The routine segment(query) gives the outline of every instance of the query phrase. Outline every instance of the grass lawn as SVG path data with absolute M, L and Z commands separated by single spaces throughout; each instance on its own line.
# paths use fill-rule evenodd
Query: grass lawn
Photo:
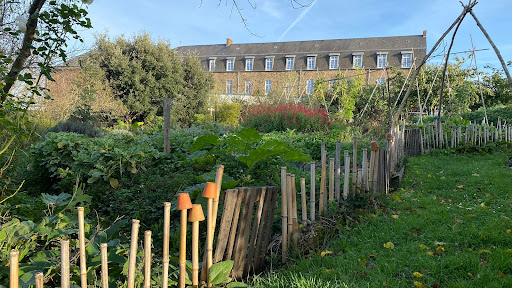
M 256 278 L 251 285 L 255 287 L 469 287 L 512 287 L 512 169 L 506 167 L 510 155 L 504 152 L 484 155 L 461 155 L 423 156 L 409 159 L 403 184 L 403 188 L 383 199 L 383 208 L 363 217 L 363 221 L 350 227 L 327 245 L 326 250 L 334 252 L 323 257 L 318 253 L 307 258 L 291 260 L 283 269 Z

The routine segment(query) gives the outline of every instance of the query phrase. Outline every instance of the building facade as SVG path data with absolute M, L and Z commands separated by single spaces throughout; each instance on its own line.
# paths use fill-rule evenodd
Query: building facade
M 328 40 L 281 42 L 265 43 L 235 44 L 229 37 L 225 44 L 186 46 L 175 48 L 179 54 L 192 54 L 197 56 L 200 60 L 204 69 L 212 73 L 215 81 L 215 92 L 227 95 L 259 95 L 273 93 L 290 96 L 299 96 L 312 94 L 314 82 L 320 78 L 333 81 L 338 73 L 343 77 L 353 77 L 359 70 L 359 75 L 363 74 L 367 83 L 373 83 L 384 82 L 388 73 L 384 73 L 387 67 L 392 67 L 409 70 L 418 65 L 426 55 L 426 30 L 422 35 Z

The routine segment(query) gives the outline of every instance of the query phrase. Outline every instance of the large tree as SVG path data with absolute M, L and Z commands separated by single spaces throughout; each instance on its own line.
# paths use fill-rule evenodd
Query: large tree
M 136 120 L 142 120 L 160 113 L 164 98 L 171 98 L 173 102 L 173 113 L 177 118 L 178 124 L 189 125 L 193 119 L 193 115 L 202 111 L 206 105 L 208 91 L 212 81 L 211 76 L 202 69 L 199 61 L 193 55 L 177 55 L 168 42 L 162 41 L 154 42 L 148 33 L 144 33 L 129 39 L 122 37 L 112 40 L 105 35 L 98 35 L 94 49 L 89 53 L 87 59 L 99 65 L 103 70 L 116 96 L 121 99 L 129 111 L 129 118 Z

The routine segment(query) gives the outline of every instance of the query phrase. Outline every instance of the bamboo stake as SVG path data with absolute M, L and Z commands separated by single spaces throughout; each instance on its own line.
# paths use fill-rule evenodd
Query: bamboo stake
M 35 284 L 36 288 L 43 288 L 44 286 L 44 276 L 42 272 L 37 272 L 35 275 Z
M 362 179 L 362 168 L 358 168 L 357 175 L 357 186 L 360 190 L 361 189 Z
M 293 174 L 291 174 L 291 181 L 292 185 L 291 186 L 292 194 L 292 198 L 293 210 L 292 208 L 293 215 L 292 213 L 293 221 L 293 231 L 297 231 L 298 229 L 298 224 L 297 205 L 297 195 L 296 186 L 295 175 Z
M 321 181 L 320 185 L 319 206 L 319 216 L 323 215 L 324 198 L 326 182 L 326 159 L 325 142 L 321 142 Z
M 144 232 L 144 282 L 143 287 L 146 288 L 150 288 L 151 286 L 151 267 L 152 255 L 151 251 L 152 239 L 152 232 L 148 230 Z
M 334 158 L 330 158 L 329 161 L 329 201 L 334 201 L 334 187 L 335 169 L 334 164 L 335 166 L 335 160 Z
M 180 240 L 179 263 L 179 271 L 180 269 L 179 278 L 179 287 L 181 288 L 185 288 L 186 284 L 186 247 L 187 213 L 187 209 L 182 209 L 181 212 L 180 235 Z
M 135 286 L 135 277 L 136 261 L 137 249 L 138 235 L 140 223 L 139 220 L 133 219 L 132 220 L 132 224 L 131 239 L 129 257 L 128 276 L 128 280 L 127 287 L 130 288 L 134 288 Z
M 162 274 L 162 287 L 168 288 L 168 282 L 169 260 L 169 253 L 170 221 L 170 217 L 171 203 L 169 202 L 165 202 L 164 205 L 164 225 L 163 248 L 163 256 L 162 263 L 163 261 Z
M 310 184 L 310 218 L 313 223 L 315 221 L 316 199 L 315 192 L 316 194 L 315 187 L 316 183 L 315 185 L 316 175 L 315 177 L 316 167 L 315 162 L 310 163 L 310 175 L 311 173 Z
M 366 149 L 362 149 L 362 182 L 362 191 L 366 191 L 367 190 L 368 176 L 368 166 L 367 153 L 367 149 L 365 148 Z
M 340 195 L 340 185 L 341 163 L 341 145 L 340 141 L 336 141 L 336 149 L 335 162 L 336 160 L 335 167 L 335 196 L 337 201 L 340 201 L 341 196 Z
M 288 238 L 287 231 L 288 233 L 287 226 L 287 211 L 287 187 L 286 189 L 287 184 L 286 167 L 281 167 L 281 199 L 282 203 L 281 207 L 282 221 L 282 262 L 284 263 L 286 262 L 288 246 L 287 239 Z
M 353 137 L 353 157 L 352 177 L 352 191 L 353 195 L 355 195 L 357 179 L 357 138 L 355 137 Z
M 191 210 L 188 221 L 192 223 L 192 287 L 198 287 L 199 283 L 199 226 L 199 222 L 205 219 L 202 208 L 200 204 L 194 204 Z
M 290 173 L 287 173 L 287 185 L 286 183 L 287 191 L 287 203 L 288 213 L 287 211 L 288 219 L 288 224 L 287 222 L 288 228 L 288 243 L 290 243 L 291 234 L 294 232 L 293 221 L 293 216 L 294 218 L 293 211 L 293 199 L 292 182 L 292 178 Z
M 61 288 L 69 288 L 70 286 L 70 267 L 69 246 L 69 240 L 61 240 Z
M 107 252 L 108 244 L 106 243 L 102 243 L 100 244 L 101 262 L 101 278 L 102 288 L 107 288 L 109 287 L 108 276 L 108 263 Z
M 18 288 L 19 286 L 19 251 L 13 248 L 10 252 L 10 263 L 9 261 L 10 270 L 9 287 L 12 288 Z
M 222 181 L 224 169 L 224 165 L 219 165 L 217 168 L 216 177 L 215 181 L 217 189 L 217 196 L 213 201 L 213 217 L 212 230 L 213 230 L 212 234 L 212 238 L 214 238 L 214 236 L 216 225 L 218 213 L 219 200 L 221 188 L 222 186 Z
M 306 189 L 305 178 L 301 178 L 300 180 L 301 190 L 301 203 L 302 221 L 304 226 L 307 225 L 307 216 L 306 195 Z
M 84 208 L 82 207 L 78 207 L 78 211 L 79 233 L 79 246 L 80 260 L 80 271 L 81 287 L 83 288 L 87 288 L 87 277 L 86 258 L 85 243 L 84 212 Z
M 350 171 L 350 156 L 347 149 L 344 152 L 344 156 L 345 160 L 344 165 L 345 170 L 344 181 L 343 198 L 346 199 L 348 198 L 349 191 Z

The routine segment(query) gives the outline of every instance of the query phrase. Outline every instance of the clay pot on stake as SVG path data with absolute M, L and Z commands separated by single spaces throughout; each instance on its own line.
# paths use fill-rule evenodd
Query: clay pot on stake
M 212 229 L 213 223 L 213 201 L 217 196 L 217 187 L 216 183 L 212 182 L 207 182 L 203 191 L 202 196 L 208 199 L 207 214 L 207 256 L 206 269 L 207 273 L 206 277 L 209 281 L 209 270 L 213 263 L 213 237 L 212 233 L 213 233 Z
M 193 207 L 188 193 L 178 193 L 177 210 L 181 210 L 180 233 L 180 239 L 179 262 L 179 288 L 185 288 L 186 284 L 186 248 L 187 214 L 187 210 Z
M 192 287 L 198 287 L 199 283 L 199 222 L 205 220 L 201 204 L 193 204 L 189 216 L 188 221 L 192 223 Z

